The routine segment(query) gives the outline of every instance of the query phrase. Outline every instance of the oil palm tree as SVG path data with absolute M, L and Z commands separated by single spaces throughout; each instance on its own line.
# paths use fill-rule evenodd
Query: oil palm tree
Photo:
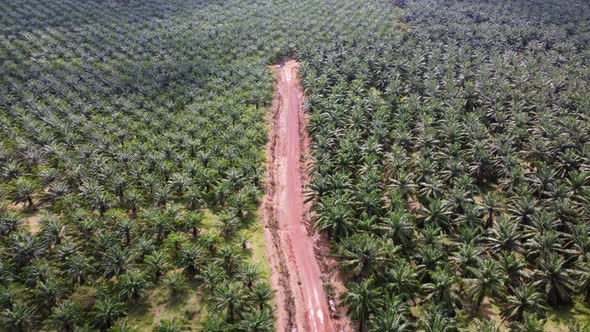
M 49 323 L 50 327 L 63 331 L 68 332 L 73 332 L 75 328 L 83 323 L 82 308 L 78 305 L 70 301 L 66 301 L 52 308 L 52 312 L 49 318 Z
M 94 320 L 96 327 L 102 331 L 106 331 L 113 326 L 116 320 L 120 317 L 125 315 L 124 306 L 122 303 L 117 302 L 110 298 L 106 298 L 97 302 L 94 307 Z
M 211 300 L 215 309 L 226 314 L 226 318 L 229 323 L 235 323 L 238 319 L 238 317 L 247 301 L 247 294 L 239 283 L 229 283 L 227 284 L 219 285 L 215 290 Z
M 241 321 L 236 324 L 236 328 L 238 331 L 253 332 L 269 332 L 274 331 L 274 319 L 272 313 L 268 310 L 252 310 L 244 313 Z
M 148 288 L 150 284 L 147 278 L 144 273 L 138 270 L 130 270 L 120 276 L 118 281 L 119 295 L 122 299 L 130 301 L 135 304 L 147 295 Z
M 420 284 L 418 280 L 418 275 L 412 265 L 401 259 L 394 263 L 392 267 L 386 275 L 387 283 L 385 287 L 392 294 L 394 294 L 403 300 L 411 299 L 414 304 L 416 304 L 415 296 L 420 292 Z
M 155 251 L 151 254 L 146 256 L 144 260 L 147 269 L 151 275 L 154 281 L 156 282 L 170 269 L 171 265 L 168 256 L 161 251 Z
M 358 233 L 343 240 L 338 246 L 335 253 L 340 260 L 339 266 L 354 278 L 359 278 L 371 276 L 376 272 L 388 265 L 388 255 L 393 255 L 394 252 L 385 252 L 386 247 L 382 241 L 375 237 L 365 233 Z
M 521 321 L 526 313 L 540 313 L 544 311 L 544 295 L 537 291 L 536 286 L 531 283 L 518 285 L 513 291 L 513 295 L 506 296 L 506 307 L 502 309 L 502 316 L 506 319 Z
M 5 309 L 1 312 L 0 319 L 0 326 L 7 331 L 24 332 L 29 331 L 36 325 L 38 318 L 37 312 L 35 308 L 24 304 L 19 303 L 15 303 L 9 308 Z
M 572 296 L 574 288 L 574 283 L 571 270 L 567 269 L 563 258 L 556 255 L 550 255 L 540 260 L 539 267 L 534 274 L 534 284 L 541 289 L 547 298 L 548 303 L 553 307 L 556 307 L 562 304 L 568 304 L 572 302 Z
M 470 267 L 469 270 L 474 277 L 467 280 L 468 284 L 468 292 L 474 304 L 474 310 L 478 311 L 483 301 L 486 296 L 490 297 L 499 295 L 505 282 L 505 278 L 497 262 L 492 259 L 484 259 L 479 261 L 477 267 Z
M 353 282 L 346 285 L 348 290 L 342 297 L 342 303 L 347 306 L 347 312 L 352 318 L 358 322 L 359 326 L 358 330 L 362 332 L 366 331 L 366 327 L 367 321 L 370 317 L 377 309 L 381 304 L 380 296 L 381 290 L 380 288 L 374 286 L 374 282 L 371 278 L 363 280 L 359 283 L 355 283 Z

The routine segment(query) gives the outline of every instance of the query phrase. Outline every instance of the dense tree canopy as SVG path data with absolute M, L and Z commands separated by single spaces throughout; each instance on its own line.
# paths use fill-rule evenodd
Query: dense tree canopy
M 198 291 L 200 301 L 192 310 L 153 323 L 154 331 L 181 331 L 197 327 L 206 331 L 273 331 L 272 291 L 240 235 L 254 223 L 264 175 L 265 118 L 272 96 L 272 78 L 268 65 L 285 55 L 297 58 L 302 64 L 300 75 L 305 89 L 314 163 L 308 192 L 315 214 L 314 225 L 328 236 L 350 291 L 340 300 L 361 330 L 387 331 L 480 329 L 493 332 L 499 323 L 518 331 L 539 329 L 552 309 L 567 310 L 590 302 L 590 246 L 588 164 L 590 129 L 590 5 L 584 0 L 501 1 L 497 0 L 328 0 L 279 1 L 267 0 L 96 0 L 0 1 L 0 329 L 13 331 L 50 330 L 94 330 L 133 331 L 136 327 L 126 317 L 164 290 L 169 302 Z M 497 320 L 481 314 L 494 306 Z

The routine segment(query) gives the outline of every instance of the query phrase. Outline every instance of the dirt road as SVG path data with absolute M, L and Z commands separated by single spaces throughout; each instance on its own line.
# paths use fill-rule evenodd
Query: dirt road
M 277 331 L 296 331 L 325 332 L 338 331 L 330 315 L 327 298 L 323 286 L 321 269 L 314 252 L 314 239 L 307 233 L 307 208 L 304 202 L 303 189 L 304 183 L 307 179 L 305 166 L 301 161 L 302 153 L 309 153 L 309 144 L 303 131 L 302 87 L 297 77 L 298 64 L 291 59 L 273 67 L 276 82 L 269 141 L 267 149 L 267 174 L 266 193 L 261 210 L 265 225 L 266 253 L 273 272 L 271 278 L 273 287 L 277 292 L 275 298 L 276 305 Z

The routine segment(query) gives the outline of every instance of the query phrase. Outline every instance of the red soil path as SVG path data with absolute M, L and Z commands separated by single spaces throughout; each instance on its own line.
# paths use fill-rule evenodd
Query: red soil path
M 261 209 L 261 214 L 265 223 L 266 254 L 272 270 L 271 280 L 273 288 L 277 291 L 275 297 L 275 310 L 277 331 L 294 331 L 327 332 L 336 331 L 336 321 L 331 318 L 326 295 L 323 287 L 322 272 L 314 251 L 314 238 L 308 234 L 308 207 L 304 202 L 303 187 L 308 178 L 305 164 L 301 161 L 303 153 L 309 153 L 309 143 L 304 132 L 304 115 L 302 107 L 303 95 L 302 88 L 297 76 L 298 63 L 291 59 L 273 67 L 276 82 L 275 93 L 267 153 L 267 173 L 266 194 Z

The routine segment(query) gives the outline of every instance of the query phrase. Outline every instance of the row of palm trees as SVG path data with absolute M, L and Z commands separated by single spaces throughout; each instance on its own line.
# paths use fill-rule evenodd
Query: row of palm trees
M 376 29 L 374 35 L 355 36 L 352 28 L 319 49 L 302 52 L 302 76 L 310 114 L 309 129 L 313 137 L 313 179 L 307 192 L 317 214 L 314 225 L 331 239 L 333 253 L 349 283 L 341 302 L 362 331 L 452 331 L 457 329 L 495 331 L 501 327 L 517 331 L 541 331 L 552 309 L 566 310 L 574 304 L 589 305 L 590 229 L 588 225 L 588 158 L 589 124 L 585 112 L 588 96 L 588 45 L 583 26 L 587 27 L 588 5 L 574 0 L 567 4 L 550 1 L 537 4 L 493 1 L 480 2 L 414 1 L 397 14 L 398 30 Z M 571 322 L 570 330 L 583 329 L 583 322 Z M 489 308 L 500 308 L 490 315 Z
M 0 3 L 0 128 L 0 328 L 13 331 L 52 330 L 76 331 L 95 330 L 134 331 L 139 324 L 126 316 L 136 317 L 137 308 L 150 308 L 155 293 L 166 292 L 171 302 L 186 301 L 187 294 L 198 294 L 199 304 L 188 313 L 178 312 L 175 319 L 154 323 L 154 331 L 180 331 L 198 328 L 207 331 L 270 331 L 274 328 L 271 304 L 272 292 L 262 273 L 249 262 L 248 240 L 240 234 L 252 223 L 264 176 L 262 172 L 266 134 L 264 119 L 272 98 L 272 76 L 268 66 L 284 55 L 310 59 L 324 51 L 324 45 L 335 39 L 351 42 L 393 30 L 386 23 L 394 19 L 388 1 L 367 2 L 354 0 L 336 3 L 314 0 L 296 2 L 250 1 L 135 0 L 87 2 L 76 0 L 34 1 L 24 4 L 10 0 Z M 204 312 L 208 313 L 195 319 L 194 312 Z
M 151 310 L 154 292 L 166 294 L 168 303 L 193 303 L 187 298 L 199 296 L 197 307 L 177 311 L 175 319 L 152 323 L 155 331 L 271 331 L 275 328 L 271 305 L 273 292 L 259 267 L 251 262 L 249 244 L 242 234 L 253 221 L 263 177 L 263 149 L 266 139 L 264 117 L 272 95 L 272 79 L 266 64 L 273 53 L 249 46 L 258 33 L 251 32 L 249 38 L 234 38 L 255 28 L 240 20 L 245 10 L 256 16 L 257 5 L 245 3 L 240 7 L 206 1 L 140 1 L 97 2 L 61 1 L 30 1 L 27 6 L 9 1 L 0 4 L 0 52 L 2 76 L 0 80 L 0 233 L 0 330 L 15 331 L 137 331 L 150 325 L 138 327 L 136 308 Z M 206 305 L 208 315 L 197 316 Z M 218 26 L 220 18 L 232 24 Z

